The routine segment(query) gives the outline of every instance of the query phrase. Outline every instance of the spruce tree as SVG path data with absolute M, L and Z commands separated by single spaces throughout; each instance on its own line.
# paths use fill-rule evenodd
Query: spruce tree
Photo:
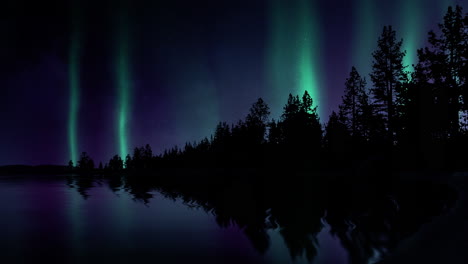
M 375 106 L 377 111 L 381 113 L 384 117 L 385 126 L 387 130 L 388 139 L 392 145 L 395 139 L 394 134 L 395 130 L 394 126 L 395 120 L 395 106 L 399 95 L 398 92 L 402 84 L 407 81 L 407 77 L 403 63 L 405 52 L 401 50 L 403 40 L 397 41 L 396 37 L 396 33 L 391 26 L 385 26 L 381 35 L 378 40 L 378 48 L 373 54 L 373 62 L 372 66 L 371 79 L 374 85 L 372 91 Z
M 468 16 L 463 17 L 462 9 L 459 5 L 454 8 L 449 7 L 443 21 L 444 22 L 438 25 L 441 33 L 439 37 L 434 31 L 429 32 L 429 43 L 432 46 L 421 51 L 420 60 L 428 81 L 428 86 L 431 86 L 436 108 L 439 114 L 439 117 L 444 119 L 439 120 L 442 129 L 441 133 L 446 135 L 443 137 L 450 137 L 459 133 L 459 111 L 468 110 L 468 88 L 467 84 L 468 70 Z
M 247 135 L 249 143 L 257 145 L 261 144 L 265 142 L 266 131 L 268 118 L 270 113 L 268 105 L 264 102 L 262 98 L 258 98 L 257 102 L 253 104 L 249 111 L 249 114 L 247 115 L 245 123 L 247 131 Z
M 368 103 L 367 96 L 365 89 L 366 83 L 365 79 L 361 77 L 355 67 L 352 67 L 349 78 L 346 79 L 345 86 L 345 92 L 342 98 L 342 103 L 339 107 L 339 117 L 350 133 L 353 138 L 357 139 L 366 135 L 366 131 L 365 124 L 366 121 L 363 117 L 365 113 L 366 109 Z

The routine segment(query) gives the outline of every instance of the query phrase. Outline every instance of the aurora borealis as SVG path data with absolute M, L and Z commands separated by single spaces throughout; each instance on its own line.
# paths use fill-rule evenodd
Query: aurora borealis
M 299 74 L 299 91 L 295 92 L 302 95 L 304 91 L 308 91 L 311 96 L 315 99 L 315 104 L 323 107 L 325 103 L 321 94 L 326 91 L 321 91 L 321 86 L 320 77 L 323 73 L 319 71 L 319 65 L 322 64 L 320 54 L 321 46 L 319 42 L 321 34 L 320 30 L 320 25 L 318 25 L 318 14 L 316 5 L 314 1 L 312 2 L 305 0 L 301 1 L 299 17 L 300 17 L 300 24 L 298 27 L 301 33 L 302 41 L 298 41 L 300 47 L 298 68 Z M 320 117 L 324 119 L 321 109 L 319 107 L 318 112 Z
M 403 65 L 408 66 L 407 70 L 412 71 L 413 69 L 412 65 L 417 63 L 417 49 L 423 44 L 425 37 L 424 35 L 418 34 L 418 32 L 422 32 L 423 28 L 421 24 L 422 20 L 422 16 L 420 7 L 422 2 L 419 0 L 408 1 L 408 4 L 402 7 L 403 21 L 402 25 L 405 25 L 400 36 L 404 39 L 403 49 L 407 52 L 405 58 L 404 56 Z
M 70 150 L 70 158 L 75 165 L 78 158 L 78 133 L 77 129 L 78 125 L 79 100 L 80 78 L 80 50 L 81 46 L 80 21 L 79 9 L 75 2 L 72 14 L 72 19 L 73 31 L 70 42 L 69 61 L 69 88 L 70 86 L 69 105 L 68 130 L 69 152 Z
M 206 1 L 191 3 L 184 1 L 119 1 L 119 5 L 96 1 L 80 1 L 80 9 L 75 9 L 76 0 L 72 4 L 47 1 L 41 4 L 25 0 L 6 5 L 6 16 L 0 28 L 6 37 L 0 45 L 1 64 L 0 83 L 0 119 L 4 125 L 0 133 L 0 164 L 66 164 L 70 159 L 76 162 L 78 154 L 85 150 L 97 161 L 104 161 L 115 154 L 124 156 L 135 147 L 150 143 L 156 154 L 173 146 L 195 141 L 211 135 L 218 121 L 233 123 L 245 116 L 251 104 L 260 96 L 269 104 L 273 118 L 278 119 L 289 93 L 300 94 L 307 89 L 318 108 L 321 121 L 325 122 L 341 100 L 345 80 L 354 65 L 370 84 L 369 72 L 377 39 L 384 25 L 393 25 L 407 52 L 404 63 L 410 65 L 417 62 L 416 49 L 424 47 L 429 29 L 436 29 L 449 4 L 458 4 L 468 9 L 466 1 L 412 0 L 384 1 L 352 0 L 241 1 L 237 3 Z
M 79 79 L 79 38 L 77 33 L 73 38 L 70 47 L 70 60 L 69 79 L 70 93 L 68 129 L 68 133 L 70 154 L 71 159 L 75 164 L 78 159 L 78 150 L 77 127 L 78 120 L 79 102 L 79 90 L 80 84 Z
M 322 64 L 320 50 L 320 27 L 316 1 L 311 1 L 303 0 L 291 3 L 287 3 L 283 1 L 276 0 L 271 3 L 270 9 L 271 15 L 269 32 L 270 36 L 269 51 L 267 55 L 266 67 L 270 72 L 266 75 L 270 76 L 269 83 L 272 87 L 275 99 L 275 104 L 281 105 L 287 97 L 289 93 L 302 94 L 307 90 L 315 101 L 315 105 L 319 105 L 319 116 L 320 110 L 321 102 L 325 103 L 321 95 L 324 91 L 319 90 L 321 86 L 320 78 L 321 74 L 319 65 Z
M 117 39 L 118 45 L 115 64 L 116 70 L 116 80 L 118 89 L 117 120 L 117 128 L 119 151 L 119 155 L 124 158 L 129 153 L 128 136 L 128 119 L 130 103 L 131 78 L 129 64 L 129 51 L 128 23 L 125 12 L 122 12 L 118 19 L 119 23 L 119 36 Z
M 376 13 L 375 2 L 372 0 L 359 0 L 355 6 L 353 6 L 353 19 L 357 23 L 353 23 L 352 53 L 351 58 L 353 63 L 357 68 L 359 70 L 363 70 L 370 71 L 370 66 L 369 62 L 371 53 L 376 45 L 376 39 L 371 39 L 367 37 L 370 35 L 378 36 L 380 29 L 375 23 L 377 15 Z M 361 59 L 366 57 L 366 60 Z

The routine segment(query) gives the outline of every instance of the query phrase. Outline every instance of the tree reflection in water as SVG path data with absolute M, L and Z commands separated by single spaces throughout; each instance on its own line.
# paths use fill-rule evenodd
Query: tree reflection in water
M 217 224 L 222 227 L 237 226 L 244 232 L 258 252 L 264 254 L 270 247 L 269 230 L 278 228 L 293 260 L 304 255 L 312 263 L 318 252 L 317 236 L 324 227 L 322 220 L 330 224 L 330 233 L 341 241 L 342 246 L 348 251 L 350 263 L 365 263 L 383 258 L 392 252 L 401 240 L 415 234 L 424 223 L 430 222 L 433 217 L 443 214 L 452 207 L 457 199 L 457 193 L 447 185 L 434 183 L 426 180 L 398 180 L 383 176 L 379 181 L 367 178 L 348 175 L 330 177 L 326 176 L 314 176 L 295 173 L 284 173 L 283 179 L 273 177 L 267 172 L 260 173 L 249 171 L 242 174 L 235 172 L 165 172 L 154 176 L 138 175 L 96 177 L 76 176 L 67 178 L 68 187 L 75 187 L 86 200 L 89 196 L 88 191 L 97 183 L 106 183 L 113 192 L 123 189 L 132 195 L 135 200 L 149 204 L 153 197 L 152 192 L 157 191 L 167 198 L 182 200 L 185 205 L 194 208 L 200 208 L 215 216 Z

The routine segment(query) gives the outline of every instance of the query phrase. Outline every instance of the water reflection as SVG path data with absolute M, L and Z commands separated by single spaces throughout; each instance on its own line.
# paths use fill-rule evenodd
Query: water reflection
M 189 173 L 185 172 L 150 176 L 141 175 L 98 177 L 69 176 L 66 185 L 77 190 L 84 199 L 90 199 L 89 191 L 94 185 L 105 184 L 116 194 L 122 190 L 131 195 L 134 200 L 150 205 L 156 191 L 170 199 L 183 201 L 184 205 L 191 208 L 198 208 L 215 216 L 217 224 L 224 228 L 237 227 L 246 235 L 257 252 L 265 254 L 271 247 L 270 230 L 278 230 L 288 249 L 291 260 L 305 257 L 309 262 L 313 262 L 321 250 L 318 238 L 325 230 L 338 239 L 347 252 L 349 263 L 375 263 L 391 253 L 400 241 L 416 233 L 423 224 L 429 222 L 434 217 L 444 213 L 453 206 L 457 198 L 457 192 L 445 185 L 422 180 L 406 181 L 402 180 L 382 179 L 371 181 L 357 177 L 327 177 L 304 175 L 289 175 L 278 181 L 268 173 L 244 173 L 240 175 L 233 172 L 203 173 Z

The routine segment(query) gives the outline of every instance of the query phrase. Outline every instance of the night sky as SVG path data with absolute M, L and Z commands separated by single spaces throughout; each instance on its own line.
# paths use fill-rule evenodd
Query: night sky
M 200 139 L 211 134 L 219 121 L 236 122 L 245 116 L 251 104 L 260 96 L 269 104 L 273 118 L 278 119 L 289 93 L 298 94 L 309 91 L 317 105 L 322 122 L 326 122 L 331 111 L 336 109 L 341 99 L 345 81 L 353 64 L 370 83 L 371 54 L 384 25 L 393 25 L 407 52 L 405 64 L 410 65 L 416 62 L 416 50 L 424 46 L 429 29 L 436 29 L 449 5 L 459 4 L 468 12 L 468 2 L 452 0 L 388 0 L 204 1 L 132 1 L 128 0 L 100 1 L 42 1 L 8 0 L 2 2 L 0 25 L 0 165 L 13 164 L 65 164 L 71 159 L 76 160 L 80 152 L 86 151 L 97 161 L 106 162 L 114 153 L 124 156 L 135 147 L 149 143 L 156 154 L 169 147 Z

